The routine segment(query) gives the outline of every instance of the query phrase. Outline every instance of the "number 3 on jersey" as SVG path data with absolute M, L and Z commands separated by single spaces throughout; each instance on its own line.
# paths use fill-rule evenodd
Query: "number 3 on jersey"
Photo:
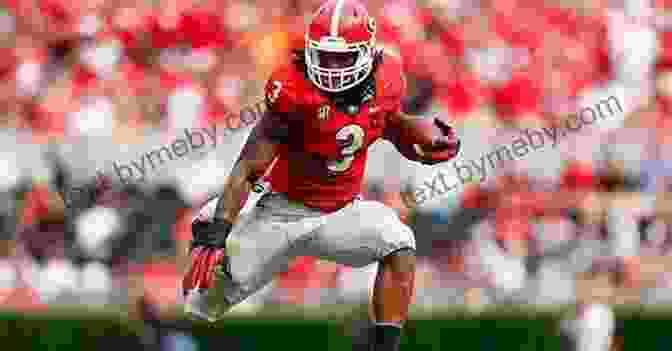
M 350 168 L 355 157 L 354 155 L 364 146 L 364 138 L 365 134 L 363 129 L 358 125 L 346 125 L 337 132 L 336 137 L 336 142 L 340 149 L 341 159 L 330 161 L 326 164 L 328 169 L 333 172 L 345 172 Z

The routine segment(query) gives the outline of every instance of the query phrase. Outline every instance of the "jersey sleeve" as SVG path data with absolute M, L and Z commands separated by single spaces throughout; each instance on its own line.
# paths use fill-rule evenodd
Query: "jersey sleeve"
M 281 143 L 287 143 L 289 136 L 289 131 L 290 117 L 298 111 L 297 105 L 298 95 L 295 83 L 291 78 L 291 74 L 286 70 L 280 70 L 273 73 L 267 82 L 265 88 L 265 92 L 266 112 L 262 118 L 253 134 L 255 138 L 262 137 L 270 141 Z
M 407 87 L 407 83 L 401 63 L 395 56 L 384 54 L 381 65 L 378 85 L 381 86 L 381 108 L 388 113 L 396 113 L 401 111 L 402 107 L 402 101 L 405 95 Z
M 285 68 L 286 69 L 280 69 L 272 73 L 265 86 L 265 99 L 268 110 L 274 113 L 281 114 L 292 113 L 296 112 L 300 95 L 300 93 L 297 82 L 295 81 L 293 72 L 289 69 Z

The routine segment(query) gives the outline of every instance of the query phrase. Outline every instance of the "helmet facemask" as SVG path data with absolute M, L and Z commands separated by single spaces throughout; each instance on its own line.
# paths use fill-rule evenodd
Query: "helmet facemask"
M 343 92 L 356 86 L 367 78 L 372 71 L 373 63 L 373 45 L 369 42 L 358 43 L 347 45 L 342 38 L 327 37 L 319 42 L 307 38 L 306 43 L 305 58 L 309 79 L 319 88 L 328 92 Z

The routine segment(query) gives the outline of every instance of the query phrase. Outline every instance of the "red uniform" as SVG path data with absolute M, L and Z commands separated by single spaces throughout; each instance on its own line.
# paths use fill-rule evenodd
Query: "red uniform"
M 249 147 L 259 135 L 277 145 L 274 162 L 267 177 L 275 194 L 268 195 L 264 188 L 255 192 L 256 201 L 249 201 L 241 212 L 244 219 L 234 225 L 225 220 L 197 221 L 193 225 L 195 247 L 191 251 L 192 267 L 184 279 L 185 312 L 193 318 L 215 321 L 230 307 L 244 300 L 288 268 L 290 262 L 294 257 L 310 256 L 353 267 L 363 267 L 403 250 L 415 250 L 415 240 L 411 229 L 401 222 L 395 211 L 376 201 L 357 200 L 365 170 L 368 147 L 382 137 L 392 142 L 400 153 L 410 160 L 431 164 L 450 160 L 459 151 L 459 143 L 449 125 L 437 118 L 427 120 L 411 118 L 400 113 L 402 95 L 406 90 L 400 62 L 375 50 L 376 22 L 357 0 L 331 0 L 316 11 L 307 32 L 302 60 L 273 73 L 266 86 L 265 94 L 268 110 L 242 151 L 244 160 L 251 161 Z M 261 175 L 244 172 L 249 181 Z M 228 247 L 236 248 L 236 255 L 227 255 Z M 252 165 L 248 169 L 260 170 Z
M 266 86 L 266 94 L 269 110 L 275 116 L 267 120 L 269 129 L 286 128 L 288 137 L 280 149 L 278 160 L 270 175 L 270 181 L 274 191 L 286 193 L 289 199 L 329 212 L 340 209 L 358 195 L 364 174 L 368 147 L 382 137 L 389 115 L 400 110 L 402 97 L 406 86 L 400 62 L 391 56 L 385 54 L 374 72 L 375 86 L 375 96 L 361 106 L 357 113 L 351 114 L 338 110 L 334 102 L 308 80 L 298 64 L 282 68 L 273 73 Z

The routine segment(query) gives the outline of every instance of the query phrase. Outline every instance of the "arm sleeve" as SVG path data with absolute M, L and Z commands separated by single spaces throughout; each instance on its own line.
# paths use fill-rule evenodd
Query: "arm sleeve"
M 407 87 L 407 80 L 401 68 L 400 64 L 393 63 L 386 69 L 384 69 L 383 82 L 377 83 L 383 85 L 381 93 L 382 93 L 382 103 L 380 107 L 389 114 L 396 114 L 402 111 L 402 101 L 405 95 Z
M 398 151 L 407 159 L 413 161 L 417 161 L 417 154 L 412 145 L 403 141 L 404 137 L 402 131 L 401 119 L 402 117 L 402 100 L 407 88 L 407 82 L 400 63 L 392 57 L 384 56 L 385 60 L 381 67 L 381 79 L 377 84 L 381 86 L 380 108 L 385 112 L 386 124 L 384 138 L 393 143 Z
M 255 141 L 262 139 L 277 144 L 286 144 L 289 140 L 289 121 L 287 115 L 273 112 L 268 110 L 261 119 L 250 135 L 250 140 Z

